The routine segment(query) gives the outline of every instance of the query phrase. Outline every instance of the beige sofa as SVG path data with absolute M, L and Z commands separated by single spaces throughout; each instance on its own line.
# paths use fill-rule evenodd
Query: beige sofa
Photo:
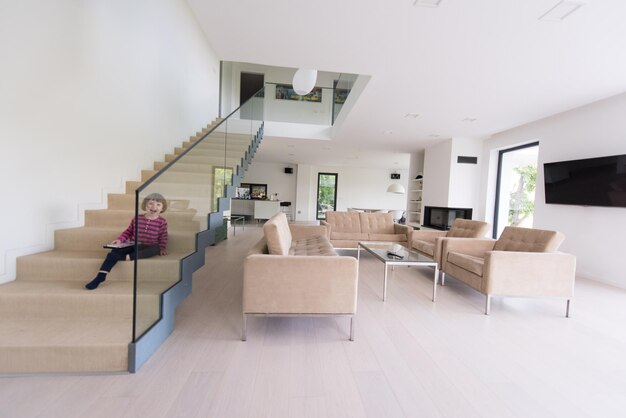
M 489 315 L 491 296 L 557 297 L 567 299 L 566 317 L 569 316 L 570 301 L 573 296 L 575 278 L 576 258 L 572 255 L 556 251 L 564 239 L 563 234 L 554 231 L 514 227 L 506 227 L 498 240 L 488 239 L 469 239 L 449 238 L 443 239 L 442 252 L 442 267 L 444 275 L 450 275 L 480 292 L 486 295 L 485 313 Z
M 391 213 L 340 212 L 334 211 L 328 211 L 326 214 L 326 220 L 320 223 L 327 228 L 327 235 L 334 248 L 357 248 L 359 241 L 373 241 L 396 242 L 409 247 L 413 231 L 413 227 L 394 223 Z
M 354 317 L 357 305 L 358 266 L 355 257 L 338 256 L 327 238 L 325 226 L 289 225 L 285 213 L 278 213 L 264 224 L 264 237 L 251 249 L 244 262 L 243 295 L 243 327 L 242 340 L 246 341 L 246 324 L 248 315 L 341 315 L 350 317 L 350 340 L 354 340 Z
M 489 229 L 489 223 L 480 221 L 456 218 L 449 231 L 421 230 L 413 231 L 411 247 L 417 252 L 427 256 L 431 258 L 437 262 L 440 270 L 442 266 L 441 259 L 441 251 L 443 238 L 484 238 Z

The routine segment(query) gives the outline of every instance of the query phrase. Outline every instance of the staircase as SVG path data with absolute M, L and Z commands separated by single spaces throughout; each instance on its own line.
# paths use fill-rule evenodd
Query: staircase
M 16 280 L 0 286 L 0 373 L 95 372 L 135 371 L 167 336 L 173 328 L 175 307 L 191 290 L 191 273 L 204 263 L 204 247 L 218 241 L 215 229 L 224 228 L 222 216 L 235 187 L 226 187 L 228 197 L 216 199 L 213 194 L 215 166 L 233 169 L 232 183 L 237 185 L 258 144 L 260 135 L 242 134 L 228 134 L 227 138 L 219 120 L 205 128 L 166 156 L 162 162 L 155 162 L 152 170 L 142 171 L 140 181 L 127 182 L 125 194 L 109 194 L 107 209 L 85 211 L 85 223 L 83 227 L 55 231 L 53 250 L 17 258 Z M 102 244 L 114 240 L 135 216 L 135 191 L 148 181 L 152 183 L 145 190 L 158 191 L 168 199 L 168 210 L 163 214 L 169 225 L 168 255 L 139 260 L 137 298 L 134 305 L 134 262 L 119 262 L 98 289 L 89 292 L 83 286 L 95 276 L 108 250 L 102 249 Z M 165 296 L 169 292 L 178 295 L 173 302 Z M 167 165 L 167 170 L 154 179 L 150 179 Z M 168 165 L 191 147 L 194 148 L 169 166 Z M 136 305 L 136 322 L 133 329 L 133 309 Z

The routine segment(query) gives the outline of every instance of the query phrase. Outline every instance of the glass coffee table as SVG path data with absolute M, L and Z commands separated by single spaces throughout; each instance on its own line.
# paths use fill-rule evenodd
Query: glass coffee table
M 383 300 L 386 301 L 386 295 L 388 272 L 388 266 L 424 266 L 434 267 L 433 291 L 432 300 L 435 301 L 437 283 L 439 274 L 437 264 L 433 259 L 413 251 L 402 245 L 386 242 L 359 242 L 357 249 L 357 260 L 360 261 L 360 253 L 362 248 L 371 254 L 377 259 L 384 263 Z M 389 253 L 398 255 L 394 256 Z

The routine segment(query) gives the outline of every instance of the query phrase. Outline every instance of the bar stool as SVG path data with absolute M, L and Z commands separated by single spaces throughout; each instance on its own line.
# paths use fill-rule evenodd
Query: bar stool
M 285 213 L 288 220 L 291 221 L 292 219 L 291 206 L 291 202 L 285 201 L 281 201 L 280 204 L 280 208 L 282 213 Z

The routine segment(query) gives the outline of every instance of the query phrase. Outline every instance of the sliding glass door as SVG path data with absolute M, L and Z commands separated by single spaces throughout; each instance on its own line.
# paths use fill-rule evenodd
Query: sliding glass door
M 538 141 L 509 149 L 501 150 L 499 154 L 494 223 L 493 237 L 497 239 L 506 226 L 533 227 L 533 221 L 538 153 Z

